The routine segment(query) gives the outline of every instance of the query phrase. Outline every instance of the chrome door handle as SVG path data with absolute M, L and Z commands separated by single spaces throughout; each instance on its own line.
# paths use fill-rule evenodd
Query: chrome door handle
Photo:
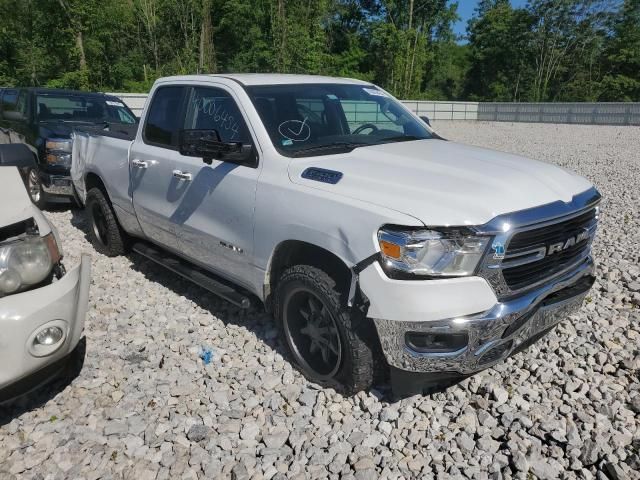
M 137 159 L 133 159 L 131 163 L 135 167 L 144 169 L 148 168 L 148 162 Z
M 173 176 L 181 180 L 190 181 L 191 181 L 192 177 L 192 174 L 187 172 L 183 172 L 179 170 L 174 170 L 173 172 Z

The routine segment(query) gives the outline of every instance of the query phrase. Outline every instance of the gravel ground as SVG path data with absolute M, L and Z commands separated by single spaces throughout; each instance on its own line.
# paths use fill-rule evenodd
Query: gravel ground
M 438 122 L 435 128 L 447 138 L 523 154 L 576 170 L 593 181 L 604 195 L 603 216 L 595 247 L 599 278 L 581 311 L 528 351 L 432 396 L 414 396 L 392 404 L 377 390 L 347 398 L 309 383 L 289 365 L 270 318 L 260 310 L 240 311 L 138 257 L 109 259 L 94 252 L 85 238 L 83 212 L 59 210 L 47 213 L 62 233 L 68 265 L 78 261 L 80 250 L 93 251 L 93 277 L 86 329 L 87 351 L 84 368 L 71 384 L 47 390 L 30 404 L 9 412 L 0 429 L 0 478 L 83 479 L 302 478 L 524 478 L 639 478 L 640 460 L 640 354 L 639 179 L 640 128 L 546 125 Z M 203 348 L 212 349 L 212 360 L 207 366 L 200 357 Z

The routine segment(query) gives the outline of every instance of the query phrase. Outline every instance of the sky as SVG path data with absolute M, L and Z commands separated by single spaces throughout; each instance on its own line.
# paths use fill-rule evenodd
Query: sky
M 478 2 L 477 0 L 458 0 L 458 15 L 462 18 L 454 26 L 454 32 L 458 35 L 465 35 L 468 21 L 473 15 Z M 511 4 L 515 7 L 522 7 L 526 4 L 526 0 L 511 0 Z

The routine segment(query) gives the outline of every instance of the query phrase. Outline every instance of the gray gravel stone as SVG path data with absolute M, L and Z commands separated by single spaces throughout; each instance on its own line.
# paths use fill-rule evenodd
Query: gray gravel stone
M 195 425 L 191 426 L 187 433 L 187 438 L 194 442 L 200 442 L 209 438 L 210 432 L 210 428 L 204 425 L 200 424 Z
M 289 431 L 284 428 L 276 428 L 271 431 L 263 437 L 263 441 L 268 448 L 272 448 L 277 449 L 284 446 L 289 436 Z
M 528 472 L 529 468 L 529 464 L 525 456 L 525 454 L 520 451 L 516 451 L 512 457 L 512 461 L 514 466 L 518 471 L 523 472 Z

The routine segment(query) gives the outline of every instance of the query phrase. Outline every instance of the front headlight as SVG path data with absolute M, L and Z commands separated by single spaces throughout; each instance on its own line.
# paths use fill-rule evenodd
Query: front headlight
M 46 157 L 47 164 L 69 166 L 71 165 L 72 139 L 54 139 L 47 139 L 45 143 Z
M 442 231 L 430 230 L 413 230 L 397 228 L 385 227 L 378 232 L 378 240 L 385 270 L 393 277 L 398 273 L 411 276 L 426 277 L 468 276 L 473 274 L 489 243 L 490 237 L 478 237 L 463 229 Z
M 19 239 L 0 244 L 0 296 L 18 292 L 42 282 L 50 275 L 54 265 L 60 260 L 60 254 L 53 233 L 43 237 L 32 235 L 27 235 Z
M 47 139 L 45 143 L 45 148 L 49 151 L 54 151 L 67 153 L 71 153 L 72 149 L 72 139 Z

